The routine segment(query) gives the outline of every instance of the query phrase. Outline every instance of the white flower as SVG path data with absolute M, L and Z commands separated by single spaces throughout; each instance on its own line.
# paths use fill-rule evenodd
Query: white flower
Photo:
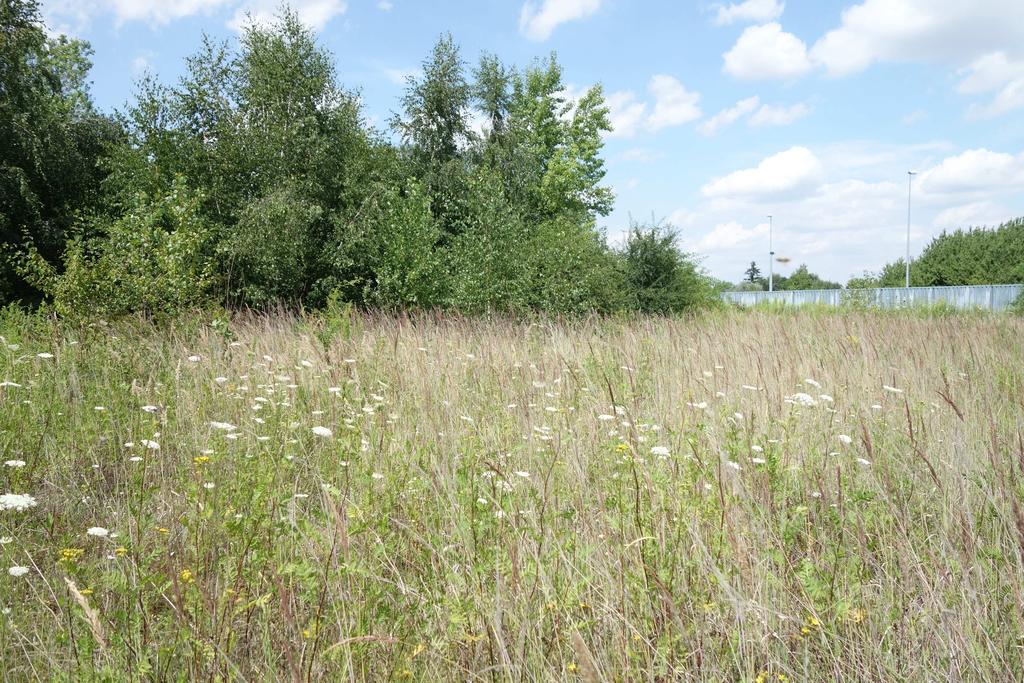
M 41 359 L 51 359 L 54 357 L 52 353 L 47 352 L 37 353 L 37 357 Z
M 333 432 L 329 428 L 322 426 L 314 426 L 311 431 L 314 435 L 325 438 L 329 438 L 333 436 Z
M 188 357 L 188 361 L 191 362 L 196 363 L 202 360 L 202 357 L 198 355 L 191 355 Z
M 763 448 L 761 446 L 757 445 L 751 445 L 751 450 L 758 453 L 762 453 L 763 452 Z
M 28 567 L 20 566 L 13 566 L 8 569 L 8 574 L 13 577 L 20 577 L 25 575 L 29 573 L 30 569 Z
M 789 397 L 795 404 L 806 406 L 815 406 L 817 403 L 813 397 L 806 393 L 798 392 Z
M 109 536 L 109 530 L 103 527 L 95 526 L 87 529 L 86 534 L 90 536 L 102 538 Z
M 728 461 L 727 460 L 726 465 L 738 471 L 742 469 L 741 466 L 738 462 L 732 461 Z
M 834 400 L 833 397 L 827 394 L 820 394 L 819 397 L 820 400 L 831 403 L 835 401 Z
M 211 482 L 206 482 L 203 484 L 203 488 L 207 490 L 211 490 L 215 488 L 215 483 Z
M 235 425 L 225 422 L 212 421 L 210 424 L 213 428 L 226 431 L 233 431 L 237 429 Z
M 807 378 L 803 381 L 807 384 L 815 388 L 819 388 L 819 390 L 821 386 L 820 383 L 811 378 Z
M 151 405 L 146 405 L 141 407 L 142 411 L 152 414 L 156 413 L 160 410 L 157 406 Z
M 528 478 L 530 477 L 530 473 L 526 471 L 515 471 L 514 473 L 518 476 L 522 478 Z
M 869 460 L 862 458 L 857 458 L 857 462 L 862 465 L 867 466 L 871 465 L 871 463 Z
M 219 376 L 213 379 L 218 384 L 223 384 L 227 382 L 229 378 L 221 376 Z
M 689 402 L 687 404 L 688 406 L 695 409 L 702 410 L 706 409 L 708 406 L 707 402 L 702 401 L 697 403 Z
M 13 537 L 7 536 L 3 536 L 1 537 L 0 538 L 0 545 L 5 545 L 13 542 Z
M 874 404 L 870 407 L 874 410 L 882 410 L 882 406 L 878 404 Z
M 303 367 L 310 368 L 314 367 L 314 365 L 311 361 L 307 360 L 303 360 L 302 359 L 301 364 Z
M 754 391 L 758 391 L 760 389 L 756 386 L 750 385 L 742 385 L 742 388 L 748 390 Z
M 134 456 L 129 458 L 129 462 L 137 463 L 142 461 L 143 459 L 144 458 L 138 456 Z
M 612 421 L 616 419 L 613 415 L 605 414 L 601 414 L 597 416 L 598 420 L 607 422 L 608 421 Z
M 843 434 L 839 434 L 838 437 L 839 441 L 846 445 L 850 445 L 852 443 L 852 439 L 849 435 Z
M 902 394 L 904 390 L 891 386 L 887 385 L 883 385 L 883 390 L 891 393 L 898 394 Z
M 9 493 L 0 495 L 0 510 L 10 510 L 23 511 L 37 505 L 36 499 L 32 496 L 28 494 L 11 494 Z
M 752 457 L 751 461 L 756 464 L 765 464 L 766 460 L 764 458 L 756 457 Z
M 151 440 L 144 439 L 140 441 L 143 446 L 151 450 L 160 450 L 160 445 L 158 442 Z
M 375 480 L 380 480 L 384 479 L 384 475 L 382 473 L 376 472 L 372 472 L 371 477 Z
M 653 455 L 660 456 L 664 457 L 670 455 L 670 448 L 663 446 L 655 446 L 651 448 L 651 452 Z
M 20 468 L 25 466 L 26 462 L 23 460 L 8 460 L 4 462 L 5 466 L 13 468 Z

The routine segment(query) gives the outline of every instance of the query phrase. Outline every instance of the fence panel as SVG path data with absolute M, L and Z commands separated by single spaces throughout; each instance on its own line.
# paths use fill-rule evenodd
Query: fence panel
M 811 304 L 838 306 L 845 302 L 854 301 L 883 308 L 896 308 L 909 306 L 945 304 L 962 309 L 977 308 L 996 311 L 1007 310 L 1024 291 L 1024 285 L 1020 284 L 1004 285 L 986 285 L 864 289 L 860 290 L 838 289 L 827 290 L 759 291 L 732 291 L 722 293 L 723 300 L 744 306 L 771 303 L 797 306 Z

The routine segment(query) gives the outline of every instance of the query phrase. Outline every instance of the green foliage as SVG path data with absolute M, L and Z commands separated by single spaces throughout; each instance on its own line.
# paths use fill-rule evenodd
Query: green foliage
M 827 289 L 840 289 L 842 286 L 838 283 L 825 280 L 816 274 L 810 272 L 806 264 L 801 264 L 793 273 L 788 276 L 778 276 L 774 278 L 774 288 L 777 290 L 804 290 Z
M 36 251 L 30 252 L 23 267 L 24 276 L 50 297 L 57 312 L 69 316 L 110 316 L 136 311 L 157 315 L 173 316 L 207 301 L 213 282 L 210 252 L 211 231 L 199 211 L 201 196 L 189 191 L 180 178 L 166 194 L 156 197 L 139 195 L 134 206 L 125 214 L 108 225 L 101 225 L 102 234 L 92 238 L 81 237 L 70 242 L 65 252 L 62 273 L 52 266 Z
M 677 234 L 671 226 L 657 224 L 644 226 L 634 224 L 627 239 L 623 254 L 627 286 L 630 293 L 632 308 L 647 313 L 667 314 L 710 303 L 714 299 L 711 283 L 700 271 L 691 257 L 681 252 L 677 245 Z
M 981 228 L 959 229 L 951 233 L 945 232 L 933 239 L 918 258 L 912 261 L 910 272 L 910 286 L 941 286 L 1024 283 L 1024 218 L 1017 218 L 991 229 Z M 905 283 L 905 261 L 900 259 L 887 265 L 877 274 L 867 273 L 861 278 L 852 279 L 847 287 L 902 287 Z
M 98 188 L 105 171 L 96 163 L 106 145 L 120 139 L 116 124 L 93 111 L 86 80 L 92 51 L 87 43 L 62 37 L 48 38 L 41 22 L 38 4 L 33 0 L 0 0 L 0 249 L 9 253 L 22 243 L 30 243 L 35 254 L 52 264 L 59 263 L 65 244 L 79 217 L 90 214 L 97 209 Z M 35 299 L 39 294 L 8 265 L 0 268 L 0 300 Z

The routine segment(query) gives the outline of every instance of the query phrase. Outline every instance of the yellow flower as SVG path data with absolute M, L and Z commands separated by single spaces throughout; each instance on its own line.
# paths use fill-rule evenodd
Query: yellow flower
M 128 553 L 128 549 L 127 548 L 123 546 L 119 546 L 119 547 L 115 549 L 115 554 L 119 557 L 123 557 Z
M 860 623 L 865 620 L 867 615 L 866 611 L 862 608 L 855 608 L 850 612 L 848 616 L 848 620 L 854 623 Z
M 755 683 L 766 683 L 768 678 L 768 671 L 762 671 L 755 677 Z
M 188 584 L 194 583 L 195 578 L 192 572 L 188 569 L 183 569 L 180 573 L 180 578 L 183 583 Z
M 426 649 L 426 645 L 420 642 L 414 649 L 411 655 L 411 658 L 414 658 L 420 654 Z
M 621 452 L 625 452 L 629 450 L 629 448 L 628 444 L 624 443 L 619 443 L 616 447 L 617 451 Z
M 69 563 L 77 561 L 84 553 L 84 549 L 78 548 L 66 548 L 61 551 L 61 560 Z
M 90 588 L 86 588 L 81 590 L 80 591 L 81 595 L 86 596 L 92 595 L 94 591 Z
M 201 466 L 207 464 L 210 460 L 209 456 L 197 456 L 193 458 L 194 465 Z
M 777 679 L 780 681 L 784 682 L 788 680 L 788 678 L 785 674 L 781 673 L 777 673 Z
M 161 534 L 168 534 L 170 530 L 164 527 L 160 527 L 156 530 Z
M 571 673 L 576 672 L 578 668 L 576 664 L 574 662 L 570 662 L 567 667 L 567 670 Z

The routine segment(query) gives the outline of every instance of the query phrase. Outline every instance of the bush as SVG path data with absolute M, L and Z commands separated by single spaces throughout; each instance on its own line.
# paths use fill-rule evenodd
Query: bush
M 278 300 L 295 301 L 303 294 L 309 281 L 310 269 L 318 242 L 312 230 L 322 215 L 321 208 L 305 200 L 290 186 L 283 186 L 248 204 L 243 210 L 234 232 L 222 236 L 219 250 L 230 280 L 232 297 L 246 304 L 261 307 Z
M 677 312 L 693 307 L 710 305 L 717 300 L 710 281 L 700 270 L 690 256 L 680 251 L 677 245 L 677 233 L 668 225 L 640 226 L 633 224 L 623 252 L 626 281 L 633 307 L 641 312 L 663 314 Z
M 22 265 L 23 276 L 50 297 L 57 312 L 66 316 L 115 315 L 133 312 L 173 316 L 187 309 L 207 302 L 213 282 L 213 267 L 210 253 L 211 231 L 198 212 L 201 196 L 191 192 L 179 178 L 163 196 L 151 197 L 140 194 L 125 214 L 106 225 L 98 225 L 102 236 L 89 239 L 79 237 L 70 242 L 64 254 L 63 272 L 59 273 L 35 251 L 30 250 Z

